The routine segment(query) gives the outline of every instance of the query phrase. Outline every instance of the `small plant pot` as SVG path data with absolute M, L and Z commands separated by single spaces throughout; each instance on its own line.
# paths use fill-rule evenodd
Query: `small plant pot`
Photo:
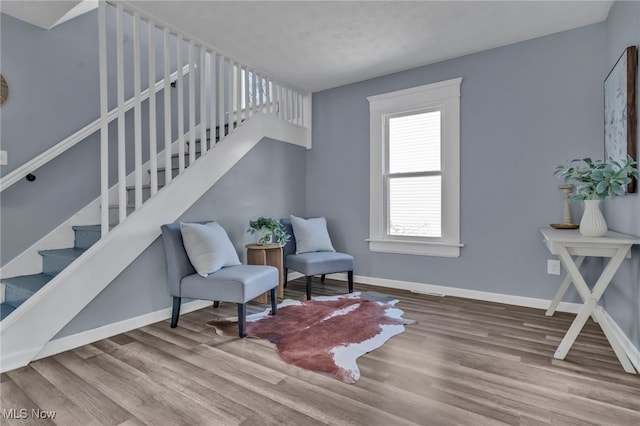
M 257 243 L 261 245 L 266 245 L 264 246 L 271 244 L 273 239 L 273 234 L 271 230 L 265 229 L 261 229 L 257 231 L 256 230 L 257 242 Z

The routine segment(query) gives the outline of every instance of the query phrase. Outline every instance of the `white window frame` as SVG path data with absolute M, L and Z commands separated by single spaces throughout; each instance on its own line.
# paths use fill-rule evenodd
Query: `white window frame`
M 370 251 L 430 256 L 459 257 L 462 245 L 460 241 L 460 88 L 462 77 L 408 89 L 368 97 L 370 109 L 370 233 L 368 240 Z M 442 134 L 441 159 L 442 185 L 442 236 L 438 238 L 393 236 L 387 233 L 388 219 L 385 178 L 388 150 L 388 133 L 386 128 L 389 117 L 417 111 L 437 109 L 441 111 L 441 130 Z

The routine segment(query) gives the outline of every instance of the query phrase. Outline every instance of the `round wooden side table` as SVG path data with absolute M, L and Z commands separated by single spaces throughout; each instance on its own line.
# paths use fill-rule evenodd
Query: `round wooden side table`
M 261 244 L 246 244 L 247 254 L 247 263 L 250 265 L 267 265 L 276 267 L 278 269 L 279 275 L 277 294 L 279 298 L 283 298 L 283 286 L 284 282 L 283 277 L 283 263 L 282 248 L 277 244 L 259 245 Z M 259 303 L 268 303 L 268 295 L 266 292 L 255 299 L 253 299 Z

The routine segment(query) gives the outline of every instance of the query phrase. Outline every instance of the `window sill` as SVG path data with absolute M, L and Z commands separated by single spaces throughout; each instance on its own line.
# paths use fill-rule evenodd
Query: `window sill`
M 376 239 L 371 238 L 366 240 L 369 244 L 369 250 L 373 252 L 379 252 L 427 256 L 450 257 L 460 257 L 460 249 L 464 245 L 459 243 L 439 242 L 409 241 L 405 240 Z

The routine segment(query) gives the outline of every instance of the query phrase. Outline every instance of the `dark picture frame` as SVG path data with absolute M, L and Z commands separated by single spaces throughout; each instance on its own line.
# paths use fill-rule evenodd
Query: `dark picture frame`
M 604 81 L 604 129 L 605 161 L 610 162 L 615 161 L 624 164 L 628 155 L 637 160 L 636 152 L 637 138 L 636 89 L 638 50 L 636 46 L 628 46 L 619 58 L 607 76 Z M 632 177 L 632 181 L 627 185 L 626 193 L 636 193 L 638 185 L 636 179 Z

